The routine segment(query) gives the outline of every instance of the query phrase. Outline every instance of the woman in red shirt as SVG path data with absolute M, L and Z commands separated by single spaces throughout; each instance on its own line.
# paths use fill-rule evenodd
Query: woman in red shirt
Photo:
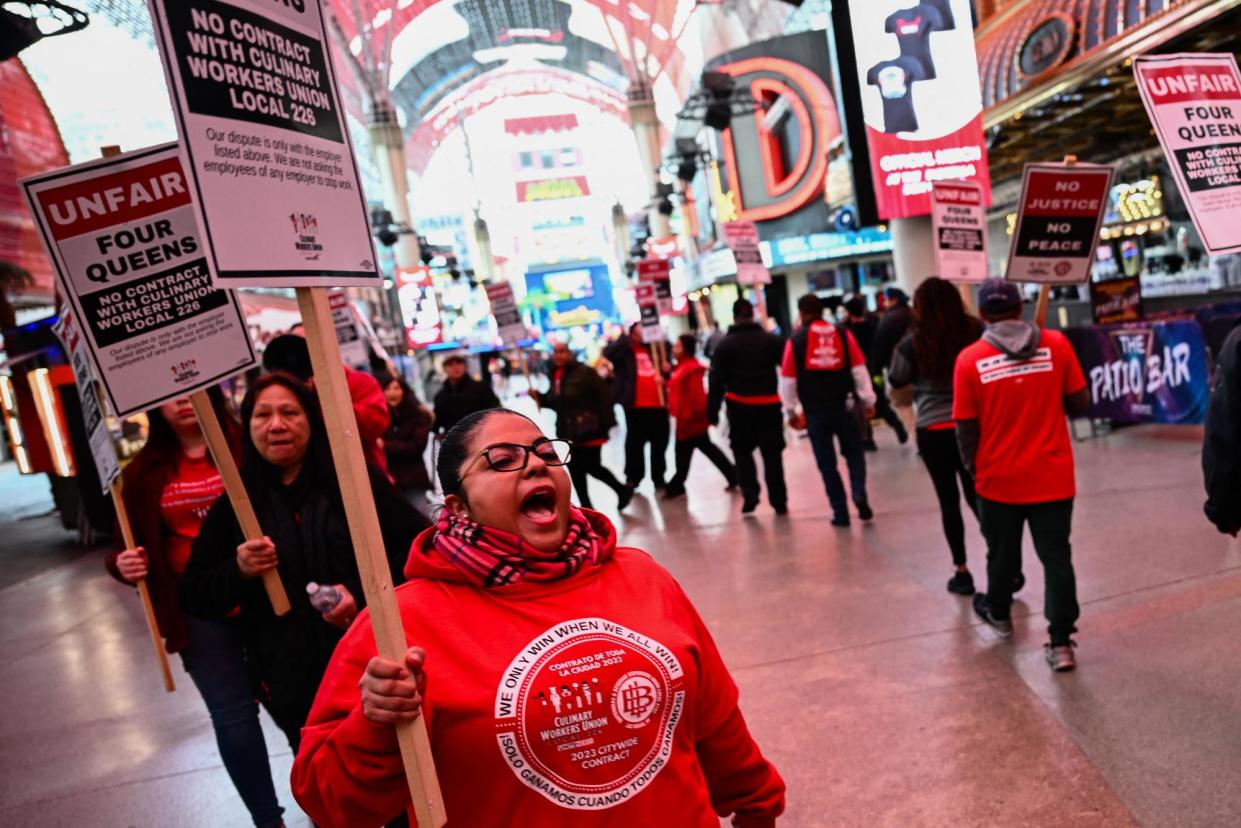
M 406 566 L 407 583 L 395 591 L 407 639 L 415 644 L 401 664 L 377 657 L 368 614 L 361 614 L 334 653 L 305 729 L 291 779 L 295 797 L 315 822 L 325 826 L 381 825 L 410 806 L 393 724 L 425 716 L 451 826 L 665 826 L 718 828 L 719 816 L 733 814 L 735 826 L 772 826 L 784 807 L 784 783 L 750 736 L 738 706 L 738 692 L 703 622 L 676 581 L 644 551 L 619 546 L 615 528 L 603 515 L 570 506 L 569 443 L 547 439 L 530 419 L 511 411 L 492 410 L 469 416 L 446 436 L 437 466 L 447 501 L 437 525 L 416 539 Z
M 196 619 L 183 614 L 177 606 L 176 590 L 205 515 L 224 490 L 188 398 L 181 397 L 148 412 L 149 440 L 123 473 L 123 498 L 132 521 L 136 548 L 119 548 L 108 556 L 105 564 L 114 577 L 131 586 L 145 577 L 167 651 L 181 655 L 184 666 L 208 708 L 223 763 L 257 827 L 280 826 L 282 813 L 272 780 L 267 751 L 236 618 Z M 222 427 L 235 445 L 239 427 L 223 405 L 223 397 L 215 389 L 210 393 Z

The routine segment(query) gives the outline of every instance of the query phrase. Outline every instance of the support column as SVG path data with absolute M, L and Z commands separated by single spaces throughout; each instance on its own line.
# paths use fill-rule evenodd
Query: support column
M 893 257 L 898 285 L 911 296 L 920 283 L 931 276 L 936 275 L 935 252 L 932 224 L 929 216 L 891 220 L 890 226 L 894 247 Z
M 404 144 L 395 109 L 391 102 L 373 102 L 370 122 L 367 126 L 371 141 L 375 161 L 383 191 L 384 202 L 395 223 L 412 229 L 411 213 L 409 203 Z M 404 233 L 399 235 L 393 250 L 397 265 L 401 267 L 415 267 L 421 265 L 421 253 L 415 234 Z
M 653 238 L 664 238 L 671 234 L 669 217 L 660 214 L 655 203 L 659 178 L 658 169 L 662 160 L 662 150 L 659 127 L 651 88 L 639 79 L 630 82 L 628 97 L 628 106 L 631 128 L 635 136 L 644 172 L 649 178 L 652 204 L 648 211 L 651 233 Z

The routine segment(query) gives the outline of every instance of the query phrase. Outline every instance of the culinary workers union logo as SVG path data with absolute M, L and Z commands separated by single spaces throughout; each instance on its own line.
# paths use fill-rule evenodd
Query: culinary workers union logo
M 685 677 L 678 658 L 666 646 L 620 624 L 596 617 L 563 622 L 545 631 L 522 649 L 501 676 L 494 706 L 498 746 L 507 764 L 520 781 L 562 807 L 579 810 L 604 810 L 639 794 L 666 767 L 672 751 L 676 728 L 685 710 Z

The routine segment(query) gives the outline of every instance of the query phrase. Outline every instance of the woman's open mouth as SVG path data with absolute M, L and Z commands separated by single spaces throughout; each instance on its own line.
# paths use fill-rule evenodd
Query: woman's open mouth
M 520 509 L 522 515 L 536 524 L 549 525 L 555 522 L 557 518 L 557 500 L 555 488 L 547 485 L 530 490 L 521 500 Z

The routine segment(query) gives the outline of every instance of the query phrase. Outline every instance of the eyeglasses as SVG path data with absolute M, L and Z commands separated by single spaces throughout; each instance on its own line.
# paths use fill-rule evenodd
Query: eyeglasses
M 553 439 L 544 439 L 527 446 L 513 443 L 498 443 L 484 448 L 463 471 L 459 479 L 464 479 L 481 457 L 485 459 L 492 470 L 499 472 L 515 472 L 523 470 L 527 467 L 530 455 L 534 453 L 546 466 L 564 466 L 570 461 L 572 444 L 565 440 Z

